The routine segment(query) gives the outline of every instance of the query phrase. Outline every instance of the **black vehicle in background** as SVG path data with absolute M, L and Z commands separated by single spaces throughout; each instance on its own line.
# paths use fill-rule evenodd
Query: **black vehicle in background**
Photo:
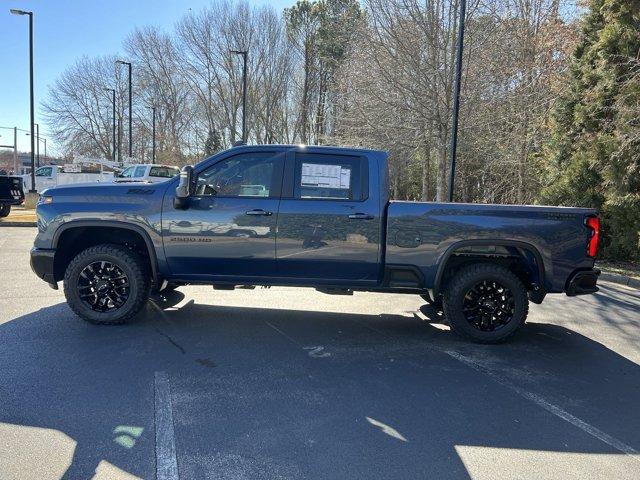
M 21 177 L 13 177 L 0 175 L 0 218 L 8 216 L 12 205 L 21 205 L 24 201 L 23 183 Z

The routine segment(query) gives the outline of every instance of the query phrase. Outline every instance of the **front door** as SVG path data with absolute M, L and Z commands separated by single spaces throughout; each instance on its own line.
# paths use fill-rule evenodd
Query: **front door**
M 369 179 L 378 179 L 377 170 L 369 169 L 366 157 L 324 153 L 307 153 L 299 151 L 289 157 L 285 175 L 285 192 L 281 201 L 278 220 L 277 257 L 279 275 L 283 277 L 293 277 L 300 282 L 330 284 L 367 284 L 376 283 L 380 274 L 380 262 L 381 218 L 377 182 Z
M 197 174 L 196 194 L 188 200 L 187 208 L 183 210 L 173 208 L 174 191 L 168 192 L 165 197 L 162 220 L 163 238 L 166 258 L 172 274 L 183 278 L 196 277 L 216 277 L 223 281 L 225 276 L 259 277 L 275 275 L 275 240 L 284 157 L 283 153 L 252 153 L 239 153 L 223 159 Z

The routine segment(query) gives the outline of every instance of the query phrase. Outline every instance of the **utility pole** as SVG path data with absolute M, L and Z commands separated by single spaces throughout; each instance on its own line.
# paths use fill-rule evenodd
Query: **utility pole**
M 453 202 L 454 190 L 454 183 L 455 169 L 457 150 L 458 122 L 459 114 L 461 83 L 461 77 L 463 53 L 463 49 L 466 7 L 466 0 L 460 0 L 459 26 L 458 31 L 456 58 L 455 83 L 454 86 L 454 99 L 452 119 L 452 127 L 450 149 L 450 159 L 451 157 L 449 184 L 449 189 L 448 198 L 449 202 Z
M 36 140 L 37 138 L 36 147 L 36 162 L 38 169 L 41 165 L 40 160 L 39 146 L 40 142 L 39 129 L 39 125 L 40 124 L 36 123 Z
M 243 73 L 242 112 L 242 142 L 246 143 L 247 139 L 246 109 L 247 97 L 247 64 L 248 50 L 231 50 L 230 52 L 235 54 L 242 55 L 243 59 Z
M 30 193 L 37 193 L 35 186 L 35 147 L 34 143 L 35 139 L 34 124 L 34 97 L 33 48 L 33 12 L 16 9 L 11 9 L 10 12 L 16 15 L 28 15 L 29 19 L 29 46 L 30 78 L 30 121 L 31 143 L 31 186 Z
M 12 148 L 13 150 L 13 173 L 17 175 L 16 171 L 17 167 L 17 127 L 13 127 L 14 135 L 14 141 L 13 145 L 0 145 L 0 148 Z M 0 127 L 1 128 L 11 130 L 11 128 L 7 127 Z
M 13 168 L 14 175 L 18 175 L 17 170 L 18 153 L 17 146 L 17 127 L 14 127 L 14 153 L 13 157 L 14 163 L 14 170 Z

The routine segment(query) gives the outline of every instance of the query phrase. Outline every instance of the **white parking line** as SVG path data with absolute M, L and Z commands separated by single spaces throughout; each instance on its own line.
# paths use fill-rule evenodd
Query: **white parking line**
M 156 456 L 156 476 L 157 480 L 179 480 L 176 455 L 174 435 L 173 417 L 170 396 L 170 388 L 168 376 L 165 372 L 155 372 L 155 432 L 156 442 L 155 446 Z
M 487 375 L 497 382 L 513 391 L 522 397 L 532 402 L 556 416 L 562 419 L 621 452 L 632 456 L 633 459 L 640 462 L 640 457 L 636 456 L 640 453 L 630 446 L 600 430 L 586 422 L 555 405 L 548 402 L 542 397 L 538 395 L 520 388 L 466 356 L 454 351 L 444 351 L 451 357 L 478 371 Z

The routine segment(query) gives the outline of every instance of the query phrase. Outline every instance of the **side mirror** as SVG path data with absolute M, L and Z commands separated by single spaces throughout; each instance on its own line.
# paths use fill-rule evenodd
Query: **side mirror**
M 189 165 L 182 168 L 180 174 L 179 183 L 176 188 L 174 202 L 174 207 L 177 209 L 185 209 L 187 206 L 187 199 L 195 193 L 194 174 L 194 170 L 192 166 Z

